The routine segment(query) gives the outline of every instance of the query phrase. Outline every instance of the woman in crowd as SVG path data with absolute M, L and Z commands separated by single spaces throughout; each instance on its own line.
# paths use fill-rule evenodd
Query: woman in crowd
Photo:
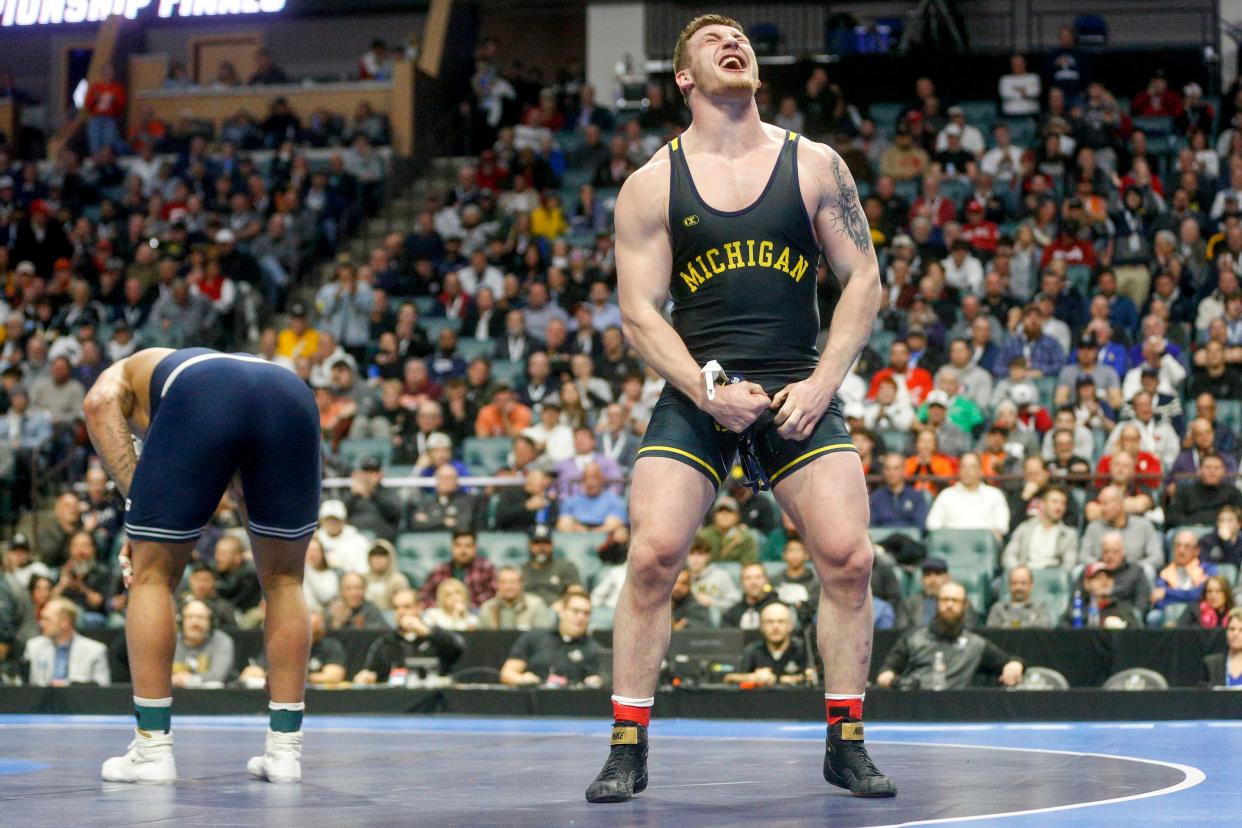
M 436 591 L 436 606 L 430 608 L 423 613 L 423 621 L 430 626 L 456 632 L 476 630 L 478 626 L 478 618 L 471 611 L 466 587 L 460 580 L 449 578 L 440 583 Z
M 317 538 L 312 538 L 307 548 L 304 579 L 304 592 L 307 603 L 311 611 L 323 611 L 339 595 L 339 575 L 334 569 L 330 568 L 326 560 L 323 549 Z
M 1242 689 L 1242 608 L 1235 608 L 1229 612 L 1226 633 L 1226 652 L 1211 654 L 1204 659 L 1205 684 L 1214 687 L 1222 687 L 1234 689 Z
M 1181 626 L 1196 627 L 1206 629 L 1216 629 L 1225 628 L 1234 609 L 1234 598 L 1227 580 L 1219 575 L 1209 576 L 1204 585 L 1202 598 L 1198 603 L 1188 607 L 1181 617 Z

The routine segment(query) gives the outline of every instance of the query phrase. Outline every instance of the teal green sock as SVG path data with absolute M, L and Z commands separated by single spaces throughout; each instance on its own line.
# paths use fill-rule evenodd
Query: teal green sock
M 134 696 L 135 714 L 138 729 L 149 732 L 158 732 L 169 733 L 171 729 L 171 697 L 164 699 L 145 699 Z
M 273 732 L 284 733 L 295 733 L 301 730 L 305 707 L 304 703 L 274 703 L 269 703 L 270 728 Z

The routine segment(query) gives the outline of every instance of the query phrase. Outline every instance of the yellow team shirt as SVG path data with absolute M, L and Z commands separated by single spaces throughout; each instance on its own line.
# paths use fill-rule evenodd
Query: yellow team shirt
M 285 329 L 278 334 L 277 355 L 290 359 L 295 359 L 300 356 L 310 356 L 316 352 L 319 342 L 319 332 L 314 329 L 308 329 L 300 337 L 291 329 Z

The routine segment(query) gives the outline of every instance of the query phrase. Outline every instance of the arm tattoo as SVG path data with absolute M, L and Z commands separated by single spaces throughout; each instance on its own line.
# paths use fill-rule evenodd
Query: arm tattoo
M 94 422 L 88 417 L 87 426 L 92 442 L 103 465 L 117 485 L 123 496 L 127 496 L 137 463 L 137 456 L 133 443 L 133 437 L 124 412 L 133 408 L 132 392 L 126 391 L 120 404 L 110 406 Z
M 856 187 L 847 172 L 843 172 L 840 156 L 834 154 L 832 164 L 837 190 L 836 194 L 828 198 L 828 206 L 831 211 L 830 216 L 838 233 L 849 237 L 860 253 L 868 253 L 871 248 L 870 228 L 861 207 Z

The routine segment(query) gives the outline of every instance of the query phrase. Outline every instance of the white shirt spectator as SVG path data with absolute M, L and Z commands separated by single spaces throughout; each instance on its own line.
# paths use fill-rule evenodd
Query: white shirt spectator
M 945 270 L 945 281 L 956 289 L 976 295 L 980 295 L 984 276 L 982 264 L 979 259 L 967 253 L 959 265 L 951 254 L 940 261 Z
M 863 419 L 867 428 L 871 429 L 904 431 L 909 430 L 915 416 L 915 412 L 907 397 L 898 396 L 891 404 L 884 406 L 875 401 L 870 402 L 865 405 Z
M 1157 388 L 1158 392 L 1175 396 L 1179 394 L 1181 385 L 1186 377 L 1186 370 L 1174 357 L 1166 353 L 1161 359 L 1160 363 Z M 1146 362 L 1127 371 L 1122 383 L 1122 395 L 1125 400 L 1130 400 L 1142 390 L 1141 385 L 1142 373 Z
M 339 576 L 335 569 L 329 568 L 320 570 L 307 566 L 304 573 L 304 594 L 310 611 L 326 611 L 328 606 L 339 594 Z
M 837 395 L 843 408 L 852 403 L 864 404 L 868 388 L 868 383 L 851 368 L 843 379 L 837 391 Z
M 1008 116 L 1025 116 L 1038 114 L 1040 110 L 1041 80 L 1038 74 L 1028 72 L 1023 74 L 1006 74 L 1001 77 L 998 84 L 998 90 L 1002 105 L 1002 113 Z
M 481 287 L 486 287 L 492 290 L 494 296 L 502 296 L 504 292 L 504 277 L 500 270 L 493 265 L 489 264 L 484 268 L 482 275 L 469 266 L 463 267 L 456 271 L 462 286 L 463 291 L 473 297 Z
M 962 124 L 961 147 L 977 158 L 984 152 L 986 145 L 982 132 L 975 126 L 968 124 Z M 936 152 L 942 152 L 948 148 L 948 136 L 943 128 L 938 134 L 935 146 Z
M 1061 347 L 1064 353 L 1071 353 L 1071 333 L 1068 325 L 1063 321 L 1054 317 L 1050 317 L 1044 321 L 1042 330 L 1044 334 L 1056 340 Z
M 523 430 L 522 434 L 534 440 L 536 444 L 543 446 L 545 454 L 551 462 L 556 463 L 569 459 L 575 455 L 573 431 L 567 424 L 559 423 L 551 428 L 547 428 L 541 423 L 537 423 Z
M 1005 183 L 1011 180 L 1021 169 L 1021 162 L 1023 150 L 1011 144 L 1007 147 L 994 147 L 985 153 L 980 163 L 981 171 L 992 177 L 1000 183 Z
M 928 514 L 926 524 L 927 530 L 950 529 L 987 529 L 1002 534 L 1008 531 L 1010 520 L 1010 512 L 1004 494 L 997 488 L 981 482 L 972 490 L 960 482 L 942 491 L 936 497 Z
M 364 575 L 368 570 L 368 554 L 371 543 L 355 526 L 345 524 L 338 535 L 332 536 L 324 529 L 320 527 L 315 536 L 323 548 L 325 557 L 330 567 L 341 572 L 354 572 Z

